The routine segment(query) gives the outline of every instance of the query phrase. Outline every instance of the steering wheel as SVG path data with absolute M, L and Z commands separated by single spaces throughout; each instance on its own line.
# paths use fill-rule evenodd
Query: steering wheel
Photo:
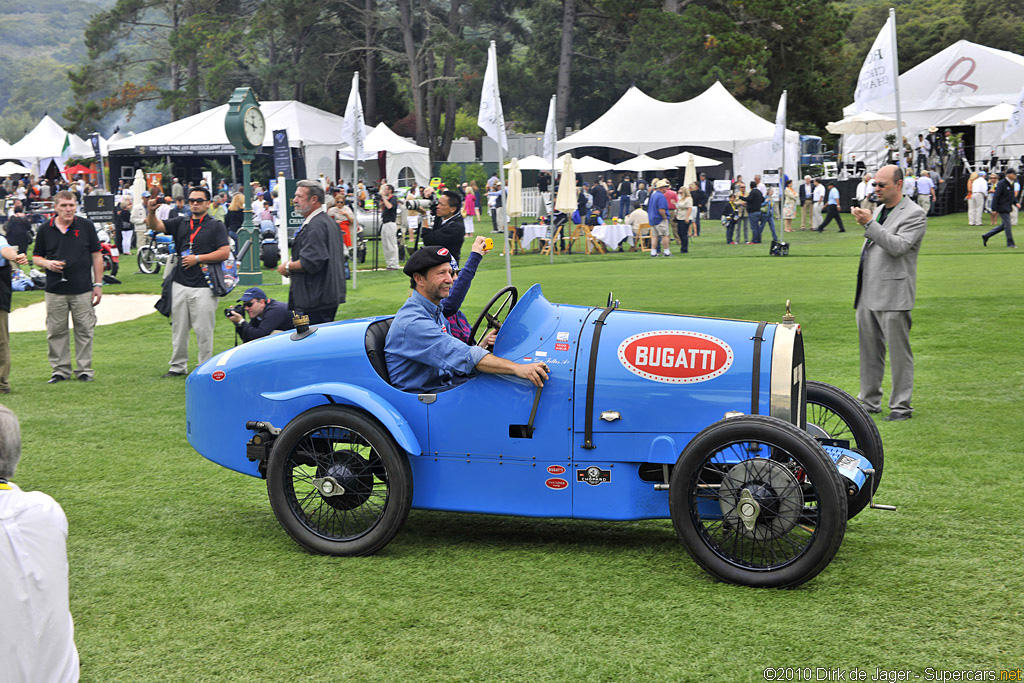
M 514 286 L 506 286 L 498 291 L 485 306 L 471 329 L 470 338 L 473 345 L 477 344 L 477 330 L 486 317 L 487 322 L 486 331 L 499 328 L 503 319 L 515 305 L 518 300 L 518 289 Z M 489 312 L 503 295 L 505 298 L 494 313 Z

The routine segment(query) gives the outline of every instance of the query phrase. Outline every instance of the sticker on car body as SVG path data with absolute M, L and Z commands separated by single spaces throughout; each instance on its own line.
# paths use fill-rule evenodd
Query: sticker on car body
M 545 486 L 551 489 L 558 490 L 564 489 L 568 487 L 568 481 L 564 479 L 560 478 L 550 478 L 545 481 Z
M 693 331 L 663 330 L 640 333 L 627 338 L 619 345 L 617 354 L 620 364 L 629 371 L 643 378 L 662 383 L 685 384 L 704 382 L 720 376 L 730 368 L 734 359 L 733 349 L 725 342 L 713 336 Z
M 596 486 L 602 483 L 608 483 L 611 479 L 611 474 L 610 470 L 603 470 L 595 466 L 591 466 L 584 469 L 579 469 L 576 471 L 577 475 L 577 481 L 586 483 L 592 486 Z
M 560 475 L 566 473 L 566 467 L 559 465 L 549 465 L 546 469 L 549 474 L 556 475 Z

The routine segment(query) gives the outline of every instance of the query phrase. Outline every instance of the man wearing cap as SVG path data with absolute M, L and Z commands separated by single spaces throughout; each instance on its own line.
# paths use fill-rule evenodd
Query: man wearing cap
M 653 186 L 654 191 L 651 195 L 648 202 L 648 221 L 653 230 L 651 249 L 651 257 L 656 257 L 660 255 L 670 256 L 669 239 L 671 225 L 669 221 L 668 206 L 668 200 L 665 192 L 670 186 L 669 180 L 661 179 L 655 182 Z M 664 240 L 664 248 L 662 252 L 660 245 Z
M 271 299 L 260 288 L 252 287 L 245 291 L 240 300 L 251 321 L 246 323 L 242 315 L 229 308 L 229 319 L 235 326 L 237 332 L 244 342 L 270 335 L 273 331 L 294 329 L 292 315 L 285 303 Z
M 344 250 L 342 233 L 338 226 L 326 213 L 324 207 L 325 192 L 322 185 L 318 181 L 302 180 L 297 182 L 293 203 L 295 210 L 306 218 L 295 235 L 291 250 L 291 259 L 278 266 L 278 273 L 291 278 L 288 307 L 292 310 L 308 316 L 311 324 L 330 322 L 334 320 L 339 304 L 345 303 L 346 287 L 344 272 Z
M 451 335 L 440 303 L 449 295 L 453 283 L 450 250 L 441 246 L 426 246 L 416 251 L 402 269 L 410 278 L 411 295 L 396 314 L 385 341 L 385 358 L 392 385 L 402 391 L 413 393 L 431 393 L 442 387 L 461 383 L 477 372 L 518 376 L 540 387 L 548 377 L 548 369 L 545 363 L 521 364 L 495 356 L 479 346 L 471 346 Z
M 1001 225 L 983 234 L 983 245 L 987 247 L 987 241 L 999 233 L 1005 231 L 1006 240 L 1008 248 L 1016 248 L 1012 234 L 1011 212 L 1013 208 L 1020 208 L 1020 203 L 1016 201 L 1016 194 L 1014 190 L 1014 185 L 1017 175 L 1015 169 L 1009 168 L 996 186 L 993 197 L 992 206 L 994 212 L 998 213 L 1001 219 Z

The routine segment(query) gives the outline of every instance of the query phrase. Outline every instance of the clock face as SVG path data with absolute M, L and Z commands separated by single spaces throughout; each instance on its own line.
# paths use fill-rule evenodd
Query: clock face
M 245 139 L 249 146 L 254 147 L 261 147 L 263 143 L 265 135 L 265 123 L 264 118 L 259 108 L 252 107 L 246 110 L 243 120 L 243 130 Z

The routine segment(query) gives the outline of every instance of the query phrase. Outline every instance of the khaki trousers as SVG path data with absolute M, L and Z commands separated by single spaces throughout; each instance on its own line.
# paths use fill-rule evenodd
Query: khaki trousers
M 801 212 L 801 220 L 800 229 L 805 230 L 808 222 L 809 216 L 812 212 L 814 203 L 813 200 L 806 200 L 802 203 Z M 813 218 L 810 221 L 812 227 L 814 227 L 813 222 Z
M 4 310 L 0 310 L 0 391 L 6 392 L 10 390 L 9 383 L 11 360 L 9 338 L 9 326 L 8 324 L 9 312 Z
M 94 327 L 96 323 L 96 316 L 92 303 L 92 291 L 81 294 L 69 295 L 46 292 L 45 297 L 47 315 L 46 319 L 48 350 L 48 358 L 53 374 L 69 379 L 72 374 L 70 351 L 69 313 L 74 329 L 77 376 L 93 376 L 91 365 Z
M 397 269 L 399 265 L 398 234 L 398 225 L 394 222 L 382 223 L 380 234 L 381 234 L 381 245 L 386 267 L 390 269 Z
M 916 200 L 919 205 L 927 214 L 931 208 L 932 202 L 930 194 L 924 194 L 918 196 Z
M 194 328 L 198 347 L 198 365 L 202 364 L 212 356 L 214 327 L 217 304 L 217 298 L 209 287 L 187 287 L 176 282 L 172 284 L 172 310 L 171 314 L 172 334 L 172 356 L 170 362 L 170 371 L 186 373 L 189 354 L 189 334 Z
M 969 225 L 977 226 L 981 226 L 984 210 L 986 196 L 981 193 L 973 193 L 968 201 L 968 217 Z

